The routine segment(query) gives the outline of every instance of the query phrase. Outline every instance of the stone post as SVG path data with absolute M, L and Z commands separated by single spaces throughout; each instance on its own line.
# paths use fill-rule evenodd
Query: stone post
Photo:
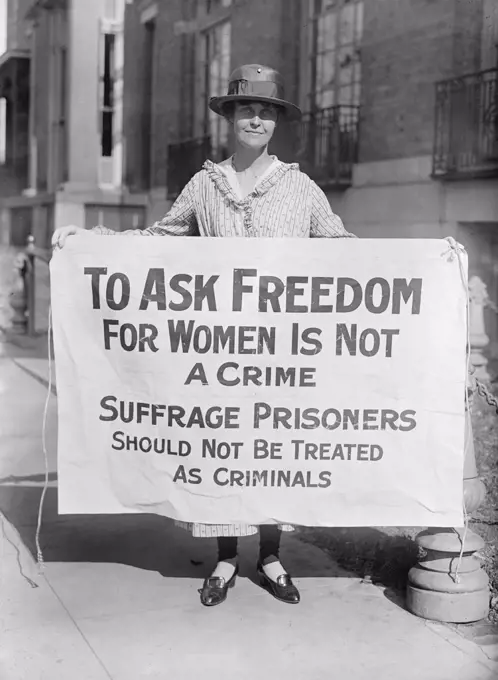
M 35 296 L 36 292 L 35 281 L 35 247 L 34 238 L 31 234 L 28 238 L 27 246 L 24 252 L 20 253 L 16 259 L 15 266 L 18 273 L 14 287 L 10 295 L 10 305 L 13 311 L 12 324 L 12 329 L 15 333 L 33 335 L 35 334 Z
M 28 260 L 25 254 L 21 253 L 16 259 L 15 265 L 18 275 L 15 282 L 14 287 L 10 295 L 9 303 L 13 311 L 12 321 L 11 319 L 13 333 L 26 334 L 28 327 L 28 314 L 27 284 L 26 280 L 28 272 Z
M 425 554 L 409 572 L 407 591 L 407 609 L 416 615 L 431 620 L 456 623 L 470 623 L 486 618 L 489 612 L 490 600 L 489 579 L 475 554 L 485 546 L 483 539 L 469 529 L 468 525 L 461 528 L 430 528 L 417 535 L 416 542 Z M 489 379 L 486 367 L 487 361 L 481 351 L 490 341 L 485 331 L 484 308 L 488 299 L 485 283 L 478 277 L 473 275 L 469 282 L 469 314 L 470 360 L 475 369 L 474 376 L 483 380 Z M 470 411 L 466 411 L 465 427 L 463 485 L 463 501 L 467 519 L 484 502 L 485 488 L 477 473 Z
M 477 276 L 473 275 L 469 281 L 469 317 L 470 339 L 470 360 L 475 369 L 475 377 L 485 381 L 489 381 L 489 375 L 487 369 L 487 360 L 483 353 L 483 349 L 489 344 L 489 338 L 485 332 L 484 309 L 488 300 L 488 296 L 486 284 Z
M 32 234 L 28 236 L 26 252 L 27 264 L 27 271 L 25 279 L 26 285 L 27 311 L 27 331 L 29 336 L 34 336 L 36 332 L 35 313 L 36 313 L 35 304 L 36 297 L 35 264 L 35 240 Z
M 433 620 L 456 623 L 469 623 L 486 618 L 489 612 L 490 591 L 488 577 L 475 553 L 484 547 L 484 540 L 468 528 L 433 528 L 421 532 L 416 539 L 417 544 L 425 551 L 425 556 L 409 571 L 407 593 L 407 609 L 420 617 Z M 483 502 L 485 495 L 485 488 L 477 473 L 470 415 L 467 414 L 466 422 L 463 491 L 465 508 L 468 515 L 475 511 Z

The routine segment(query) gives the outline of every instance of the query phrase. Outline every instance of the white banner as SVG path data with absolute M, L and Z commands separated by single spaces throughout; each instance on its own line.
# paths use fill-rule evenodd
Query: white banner
M 221 239 L 106 236 L 71 237 L 62 251 L 56 252 L 50 266 L 59 415 L 59 510 L 62 514 L 148 512 L 199 523 L 290 523 L 315 526 L 460 526 L 462 522 L 466 324 L 466 256 L 450 258 L 448 242 L 442 240 L 262 239 Z

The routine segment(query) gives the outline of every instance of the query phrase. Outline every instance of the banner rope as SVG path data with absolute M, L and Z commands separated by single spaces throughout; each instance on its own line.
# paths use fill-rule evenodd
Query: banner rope
M 52 357 L 51 348 L 53 332 L 52 327 L 52 314 L 51 305 L 49 305 L 48 318 L 47 347 L 48 345 L 48 369 L 49 375 L 44 410 L 42 428 L 42 446 L 44 458 L 45 472 L 44 484 L 39 504 L 35 541 L 37 554 L 37 561 L 39 572 L 41 573 L 45 565 L 40 542 L 40 537 L 42 525 L 42 520 L 45 497 L 48 489 L 49 481 L 49 470 L 48 455 L 46 435 L 47 429 L 48 411 L 52 389 Z
M 445 237 L 451 249 L 442 255 L 449 254 L 448 261 L 453 262 L 456 256 L 458 262 L 461 280 L 466 294 L 466 332 L 467 336 L 466 355 L 466 369 L 465 378 L 466 382 L 465 393 L 465 405 L 466 417 L 470 417 L 470 410 L 471 406 L 469 396 L 468 383 L 468 379 L 472 369 L 470 358 L 470 299 L 468 281 L 464 266 L 463 259 L 466 252 L 463 246 L 456 241 L 453 237 Z M 450 575 L 455 583 L 459 584 L 461 579 L 459 573 L 462 563 L 469 523 L 469 516 L 466 507 L 464 495 L 462 499 L 463 506 L 464 526 L 462 536 L 455 528 L 454 531 L 460 538 L 461 545 L 455 571 L 453 576 L 450 566 Z
M 47 340 L 48 352 L 48 365 L 49 375 L 44 409 L 42 429 L 42 444 L 45 468 L 45 479 L 39 505 L 37 525 L 35 539 L 37 555 L 37 561 L 40 572 L 45 566 L 43 554 L 40 542 L 40 536 L 42 527 L 44 503 L 49 483 L 49 469 L 46 436 L 49 403 L 52 390 L 52 361 L 51 346 L 53 334 L 52 321 L 52 309 L 49 305 L 48 318 L 48 336 Z M 467 338 L 466 359 L 466 381 L 471 370 L 470 357 L 470 334 L 469 291 L 468 282 L 463 262 L 465 250 L 453 237 L 447 237 L 446 240 L 451 248 L 441 256 L 449 254 L 448 261 L 453 262 L 456 256 L 458 263 L 462 282 L 466 295 Z M 460 582 L 459 572 L 463 557 L 465 542 L 468 530 L 469 518 L 465 504 L 465 498 L 463 498 L 464 530 L 461 539 L 461 547 L 454 577 L 456 583 Z M 468 390 L 466 385 L 465 394 L 465 401 L 466 411 L 469 412 L 470 404 Z

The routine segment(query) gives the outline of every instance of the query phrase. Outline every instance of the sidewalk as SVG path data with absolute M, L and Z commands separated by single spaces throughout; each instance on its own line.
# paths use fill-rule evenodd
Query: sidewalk
M 284 537 L 283 558 L 301 591 L 302 604 L 293 607 L 277 602 L 254 583 L 257 537 L 241 540 L 241 577 L 224 605 L 210 609 L 201 607 L 197 590 L 216 559 L 214 541 L 196 541 L 168 520 L 154 516 L 58 516 L 56 491 L 56 398 L 52 394 L 48 414 L 48 465 L 50 480 L 40 537 L 46 566 L 42 577 L 38 574 L 34 558 L 37 515 L 44 474 L 41 428 L 48 373 L 47 361 L 39 356 L 21 355 L 10 348 L 0 353 L 0 497 L 1 526 L 0 680 L 140 680 L 247 679 L 352 680 L 491 680 L 498 675 L 498 667 L 481 648 L 449 627 L 415 618 L 377 586 L 361 583 L 356 575 L 341 570 L 324 552 L 294 536 Z

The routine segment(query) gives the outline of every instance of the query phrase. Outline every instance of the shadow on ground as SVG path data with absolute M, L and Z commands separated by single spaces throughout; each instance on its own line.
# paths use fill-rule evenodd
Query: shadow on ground
M 399 528 L 389 527 L 385 529 L 373 528 L 303 528 L 299 529 L 301 540 L 311 542 L 325 552 L 344 569 L 353 572 L 364 580 L 383 585 L 399 594 L 405 591 L 409 569 L 417 562 L 420 550 L 413 539 L 421 529 Z M 393 592 L 393 601 L 397 598 Z
M 117 563 L 145 570 L 156 571 L 167 577 L 184 578 L 197 578 L 207 576 L 216 560 L 216 539 L 195 539 L 183 530 L 175 526 L 172 520 L 154 515 L 59 515 L 57 511 L 57 488 L 49 486 L 45 499 L 40 543 L 45 562 Z M 376 529 L 318 529 L 299 527 L 292 537 L 293 549 L 286 549 L 291 540 L 284 537 L 282 542 L 286 568 L 297 578 L 334 576 L 334 570 L 331 564 L 335 563 L 349 571 L 352 577 L 371 576 L 374 581 L 383 581 L 385 585 L 401 590 L 405 587 L 407 570 L 416 559 L 417 550 L 415 545 L 408 537 L 388 536 Z M 35 538 L 41 490 L 39 476 L 20 484 L 9 485 L 7 480 L 1 485 L 0 511 L 15 528 L 32 555 L 36 558 Z M 325 553 L 320 560 L 300 558 L 300 553 L 307 552 L 307 543 Z M 255 565 L 257 554 L 257 537 L 240 541 L 252 541 L 251 560 Z
M 13 359 L 24 359 L 29 358 L 44 359 L 48 359 L 48 338 L 47 333 L 38 332 L 33 336 L 15 333 L 10 329 L 0 328 L 0 357 L 7 357 Z M 53 357 L 53 348 L 52 350 L 52 359 Z

